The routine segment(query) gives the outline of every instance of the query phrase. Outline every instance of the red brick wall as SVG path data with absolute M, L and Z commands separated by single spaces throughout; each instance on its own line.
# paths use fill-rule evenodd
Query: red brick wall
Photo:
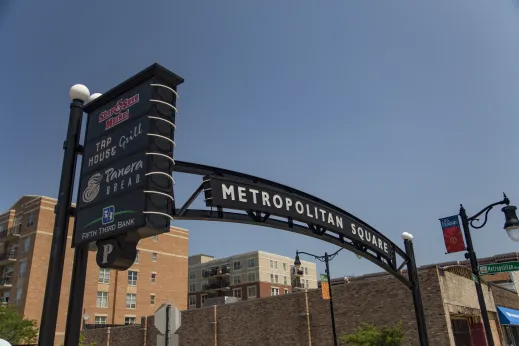
M 309 345 L 305 292 L 265 298 L 182 312 L 182 325 L 179 331 L 181 346 L 214 346 L 215 328 L 218 346 L 241 346 L 245 345 L 278 346 L 298 346 Z M 403 321 L 407 346 L 419 345 L 413 304 L 410 290 L 397 280 L 388 276 L 353 281 L 347 284 L 332 286 L 337 330 L 339 335 L 352 332 L 363 322 L 373 323 L 378 326 L 391 326 Z M 447 334 L 447 328 L 436 268 L 419 272 L 425 311 L 428 327 L 430 344 L 436 346 L 450 346 Z M 314 346 L 332 346 L 329 302 L 322 299 L 319 289 L 307 292 L 311 339 Z M 156 337 L 153 322 L 149 320 L 146 333 L 148 337 L 146 346 L 155 346 Z M 110 340 L 110 346 L 126 345 L 122 339 L 119 344 Z

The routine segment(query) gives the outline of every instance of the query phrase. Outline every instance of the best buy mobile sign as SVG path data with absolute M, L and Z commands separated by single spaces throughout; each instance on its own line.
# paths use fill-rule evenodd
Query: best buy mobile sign
M 503 263 L 498 263 L 494 264 L 482 265 L 479 266 L 479 270 L 480 274 L 484 275 L 491 274 L 507 272 L 518 271 L 519 269 L 519 262 L 505 262 Z

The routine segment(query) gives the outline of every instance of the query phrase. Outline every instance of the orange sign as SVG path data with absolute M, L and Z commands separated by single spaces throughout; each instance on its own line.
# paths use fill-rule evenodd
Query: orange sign
M 328 300 L 330 300 L 329 289 L 329 283 L 326 275 L 322 274 L 320 276 L 321 284 L 321 288 L 322 298 Z

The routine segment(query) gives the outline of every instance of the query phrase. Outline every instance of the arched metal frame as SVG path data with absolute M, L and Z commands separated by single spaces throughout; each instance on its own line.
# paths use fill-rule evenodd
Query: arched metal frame
M 270 214 L 249 210 L 244 213 L 228 211 L 220 207 L 205 209 L 190 209 L 191 205 L 204 190 L 204 182 L 200 185 L 180 208 L 176 208 L 174 203 L 173 219 L 181 220 L 215 221 L 246 224 L 280 229 L 319 239 L 343 248 L 367 259 L 395 277 L 412 290 L 413 285 L 407 276 L 402 275 L 401 271 L 409 262 L 409 257 L 405 252 L 368 224 L 343 210 L 325 201 L 301 191 L 269 180 L 238 172 L 220 168 L 199 164 L 175 160 L 174 172 L 203 176 L 211 176 L 228 177 L 245 182 L 253 182 L 276 188 L 290 194 L 296 194 L 347 216 L 362 225 L 367 227 L 380 236 L 390 242 L 395 251 L 392 259 L 385 258 L 362 243 L 330 229 L 310 224 L 304 225 L 289 218 L 283 218 L 276 215 L 276 219 L 272 218 Z M 397 254 L 401 262 L 397 265 Z

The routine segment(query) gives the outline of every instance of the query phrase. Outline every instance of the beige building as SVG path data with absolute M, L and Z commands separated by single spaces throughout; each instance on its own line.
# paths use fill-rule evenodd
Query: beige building
M 138 246 L 139 253 L 134 265 L 127 271 L 120 271 L 101 269 L 97 266 L 94 252 L 89 253 L 84 302 L 84 310 L 89 317 L 86 324 L 130 324 L 140 320 L 140 316 L 151 315 L 163 302 L 172 302 L 180 309 L 187 309 L 187 269 L 189 232 L 184 229 L 172 227 L 169 233 L 141 240 Z M 0 215 L 0 299 L 2 303 L 14 304 L 25 317 L 39 321 L 41 317 L 54 223 L 56 199 L 40 196 L 23 196 L 6 212 Z M 69 228 L 60 301 L 58 309 L 58 317 L 56 333 L 56 345 L 62 344 L 66 320 L 74 250 L 71 247 L 73 220 L 71 218 Z
M 188 305 L 190 309 L 202 307 L 208 298 L 224 296 L 231 296 L 243 300 L 287 294 L 292 292 L 292 287 L 317 288 L 317 282 L 316 263 L 301 261 L 302 265 L 298 274 L 293 266 L 294 259 L 292 258 L 261 251 L 255 251 L 216 260 L 211 256 L 201 254 L 189 257 L 189 281 Z

